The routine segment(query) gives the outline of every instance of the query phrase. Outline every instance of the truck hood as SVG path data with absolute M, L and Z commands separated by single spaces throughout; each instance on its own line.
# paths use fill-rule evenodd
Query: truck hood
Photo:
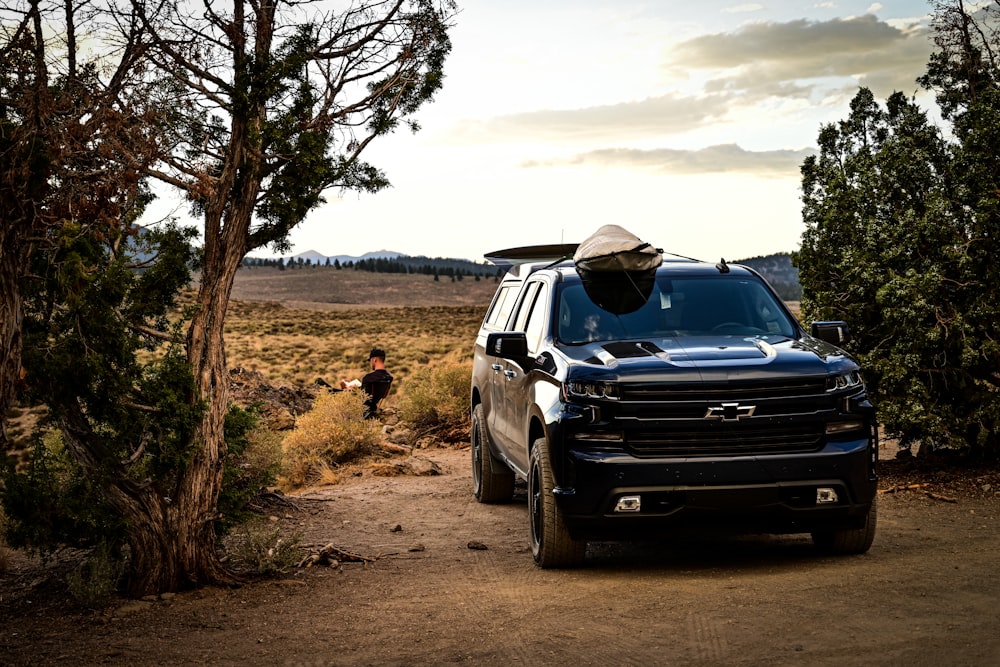
M 578 346 L 563 346 L 561 351 L 576 362 L 615 370 L 617 376 L 687 376 L 693 373 L 704 379 L 721 374 L 727 377 L 746 375 L 820 375 L 856 369 L 858 365 L 845 352 L 825 342 L 806 335 L 799 339 L 776 336 L 722 336 L 674 337 L 651 340 L 596 342 Z

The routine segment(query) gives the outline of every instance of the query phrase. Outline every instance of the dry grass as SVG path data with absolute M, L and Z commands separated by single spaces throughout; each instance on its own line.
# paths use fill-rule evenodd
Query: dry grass
M 229 367 L 242 367 L 260 371 L 271 380 L 310 383 L 321 377 L 333 384 L 342 379 L 359 378 L 368 371 L 368 352 L 374 345 L 386 349 L 388 370 L 395 376 L 394 393 L 399 393 L 407 378 L 420 368 L 442 362 L 458 362 L 471 359 L 473 343 L 487 306 L 378 308 L 332 311 L 297 310 L 266 303 L 232 302 L 226 324 L 226 348 Z
M 457 282 L 444 277 L 435 282 L 432 276 L 380 273 L 318 267 L 282 271 L 274 268 L 243 268 L 238 272 L 231 297 L 233 300 L 247 302 L 274 302 L 294 309 L 327 310 L 366 307 L 451 306 L 488 304 L 497 286 L 494 278 L 475 279 L 467 277 Z
M 363 420 L 363 393 L 359 391 L 347 391 L 336 393 L 321 393 L 314 404 L 312 410 L 298 418 L 295 428 L 283 441 L 284 457 L 283 486 L 290 488 L 330 483 L 334 467 L 369 456 L 377 452 L 382 438 L 382 424 L 376 420 Z
M 470 422 L 469 407 L 470 383 L 472 364 L 471 360 L 464 363 L 443 363 L 432 368 L 420 369 L 408 384 L 408 391 L 400 398 L 400 415 L 405 422 L 422 432 L 434 432 L 447 441 L 467 441 Z

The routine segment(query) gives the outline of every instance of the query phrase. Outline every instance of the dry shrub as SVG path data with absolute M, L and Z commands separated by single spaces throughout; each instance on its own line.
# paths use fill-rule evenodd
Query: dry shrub
M 92 609 L 100 609 L 106 607 L 117 599 L 117 590 L 118 584 L 125 571 L 125 560 L 120 554 L 116 554 L 105 542 L 101 542 L 84 562 L 80 563 L 67 577 L 66 584 L 71 595 L 79 604 Z
M 323 393 L 316 400 L 311 411 L 299 417 L 294 430 L 284 440 L 284 476 L 286 484 L 294 488 L 315 484 L 331 477 L 331 468 L 377 452 L 381 441 L 381 423 L 376 420 L 363 420 L 365 393 L 358 391 L 346 391 L 333 393 Z
M 282 574 L 295 567 L 301 558 L 300 535 L 283 536 L 279 527 L 265 519 L 259 518 L 242 523 L 234 532 L 227 545 L 227 553 L 240 565 L 242 570 L 265 576 L 273 576 Z
M 463 441 L 469 432 L 469 400 L 472 366 L 471 362 L 448 362 L 436 366 L 422 368 L 406 380 L 405 390 L 400 399 L 400 417 L 419 431 L 436 432 L 448 440 Z
M 5 517 L 1 507 L 0 509 L 0 575 L 6 573 L 10 567 L 10 551 L 3 538 L 6 527 L 5 522 Z

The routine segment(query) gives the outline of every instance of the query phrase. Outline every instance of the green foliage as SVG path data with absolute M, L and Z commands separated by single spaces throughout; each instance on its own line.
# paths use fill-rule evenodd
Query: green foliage
M 819 135 L 820 155 L 806 159 L 802 169 L 804 234 L 796 260 L 803 288 L 802 311 L 808 319 L 848 319 L 856 336 L 851 348 L 862 359 L 882 423 L 907 446 L 915 442 L 934 447 L 967 448 L 977 455 L 995 456 L 1000 450 L 1000 350 L 995 331 L 1000 318 L 1000 269 L 994 256 L 1000 229 L 1000 100 L 997 69 L 974 49 L 962 51 L 962 62 L 955 62 L 955 51 L 940 51 L 932 60 L 923 83 L 943 87 L 938 90 L 943 112 L 953 121 L 953 139 L 947 139 L 915 104 L 896 93 L 881 108 L 865 88 L 853 100 L 848 119 L 822 128 Z
M 71 595 L 79 604 L 92 609 L 100 609 L 117 600 L 118 585 L 125 571 L 125 561 L 121 554 L 104 542 L 100 542 L 86 560 L 79 564 L 67 577 L 67 587 Z
M 218 502 L 218 509 L 222 517 L 217 524 L 221 532 L 228 532 L 235 525 L 246 520 L 251 514 L 248 504 L 260 494 L 261 490 L 275 484 L 282 466 L 281 436 L 259 426 L 259 418 L 255 410 L 245 410 L 235 405 L 230 407 L 225 420 L 225 434 L 227 445 L 227 453 L 224 465 L 223 482 Z
M 400 414 L 402 419 L 420 431 L 436 431 L 447 437 L 463 440 L 468 433 L 470 418 L 468 404 L 471 387 L 471 362 L 461 363 L 453 362 L 422 368 L 406 380 L 405 391 L 400 400 Z
M 10 521 L 8 536 L 12 545 L 50 551 L 64 544 L 85 545 L 101 540 L 116 548 L 124 542 L 125 525 L 110 505 L 116 496 L 152 484 L 169 495 L 192 455 L 191 435 L 204 409 L 195 397 L 194 382 L 179 341 L 179 329 L 167 320 L 178 290 L 187 282 L 193 231 L 172 227 L 136 235 L 103 225 L 65 224 L 54 231 L 50 245 L 35 252 L 33 273 L 25 279 L 24 366 L 28 373 L 27 401 L 48 406 L 48 431 L 37 439 L 30 465 L 22 474 L 9 469 L 1 496 Z
M 61 435 L 52 429 L 36 434 L 30 458 L 24 470 L 18 473 L 11 465 L 6 469 L 2 487 L 3 512 L 7 517 L 4 536 L 9 546 L 47 555 L 64 545 L 80 547 L 94 546 L 100 539 L 110 544 L 121 545 L 124 541 L 124 524 L 104 499 L 96 482 L 87 478 L 66 450 Z

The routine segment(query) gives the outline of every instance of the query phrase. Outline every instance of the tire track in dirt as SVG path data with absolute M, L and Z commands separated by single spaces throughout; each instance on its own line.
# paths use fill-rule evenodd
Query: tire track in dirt
M 481 505 L 473 499 L 470 485 L 469 500 L 464 509 L 464 524 L 474 531 L 476 526 L 488 526 L 493 529 L 487 542 L 481 542 L 487 549 L 475 551 L 469 581 L 447 576 L 442 583 L 450 595 L 472 602 L 467 606 L 473 618 L 466 622 L 472 627 L 490 629 L 495 640 L 484 646 L 480 637 L 479 649 L 488 656 L 507 662 L 530 664 L 535 656 L 528 648 L 531 639 L 526 630 L 529 626 L 526 616 L 533 605 L 529 591 L 534 590 L 531 584 L 533 572 L 528 567 L 510 568 L 511 554 L 523 556 L 530 566 L 530 555 L 522 552 L 526 545 L 509 532 L 496 533 L 497 526 L 510 524 L 509 512 L 522 516 L 527 527 L 526 509 L 518 507 L 513 503 L 504 505 Z

